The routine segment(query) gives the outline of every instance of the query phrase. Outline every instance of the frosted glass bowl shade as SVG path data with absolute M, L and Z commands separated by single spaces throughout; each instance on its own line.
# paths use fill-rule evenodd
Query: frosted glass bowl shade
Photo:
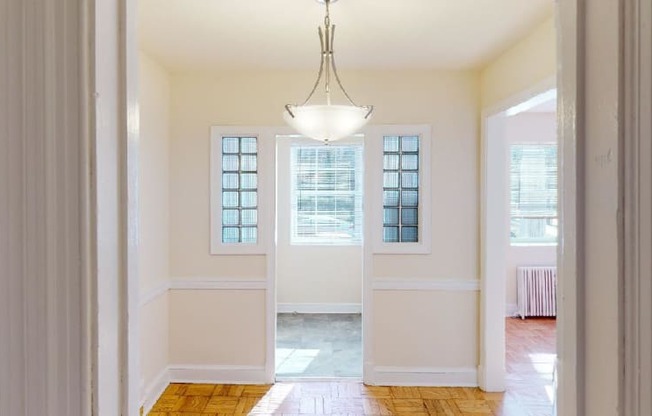
M 372 115 L 367 116 L 370 108 L 341 105 L 307 105 L 305 106 L 291 106 L 290 109 L 295 116 L 290 115 L 287 110 L 283 112 L 283 117 L 286 122 L 298 132 L 303 135 L 315 139 L 325 141 L 333 141 L 347 137 L 355 133 L 368 122 Z

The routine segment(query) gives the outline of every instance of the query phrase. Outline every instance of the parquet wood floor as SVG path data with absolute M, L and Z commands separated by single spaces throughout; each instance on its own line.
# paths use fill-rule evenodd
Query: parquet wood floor
M 552 369 L 554 365 L 555 337 L 555 319 L 508 319 L 506 324 L 507 352 L 507 391 L 503 393 L 486 393 L 476 388 L 377 387 L 364 385 L 358 382 L 285 382 L 272 385 L 254 385 L 170 384 L 148 416 L 174 416 L 297 415 L 375 415 L 379 416 L 400 415 L 419 416 L 424 415 L 461 416 L 479 415 L 508 416 L 552 416 Z

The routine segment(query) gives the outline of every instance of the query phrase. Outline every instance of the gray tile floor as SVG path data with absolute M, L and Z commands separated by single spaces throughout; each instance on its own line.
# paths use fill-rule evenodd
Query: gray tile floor
M 341 378 L 362 378 L 362 327 L 360 314 L 290 314 L 278 314 L 277 321 L 276 370 L 277 378 L 328 378 L 332 377 Z

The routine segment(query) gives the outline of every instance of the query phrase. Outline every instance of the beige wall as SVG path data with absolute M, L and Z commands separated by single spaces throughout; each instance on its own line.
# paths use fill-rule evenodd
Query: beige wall
M 477 319 L 479 298 L 477 292 L 469 291 L 451 292 L 422 290 L 424 291 L 377 291 L 374 298 L 374 334 L 376 338 L 374 345 L 374 356 L 377 366 L 384 366 L 414 368 L 474 368 L 478 363 L 478 340 Z
M 481 104 L 483 109 L 489 108 L 496 105 L 505 100 L 555 76 L 557 68 L 556 35 L 554 19 L 550 17 L 527 36 L 485 68 L 481 74 L 482 99 Z
M 424 123 L 433 125 L 432 177 L 433 197 L 433 255 L 410 258 L 408 262 L 397 261 L 396 256 L 384 256 L 377 259 L 376 270 L 382 270 L 394 277 L 403 276 L 406 266 L 414 277 L 477 278 L 478 272 L 478 77 L 476 72 L 427 71 L 402 71 L 398 72 L 343 72 L 342 77 L 351 94 L 360 102 L 373 102 L 377 109 L 373 123 L 399 124 Z M 227 72 L 208 74 L 192 73 L 174 75 L 173 92 L 171 163 L 171 226 L 171 269 L 173 277 L 204 276 L 222 276 L 234 278 L 257 278 L 265 276 L 265 256 L 230 257 L 226 256 L 211 256 L 208 249 L 209 233 L 209 145 L 208 132 L 211 125 L 262 125 L 283 126 L 281 111 L 284 104 L 301 100 L 315 79 L 312 71 L 268 71 L 264 72 Z
M 141 53 L 139 61 L 140 103 L 139 181 L 139 257 L 138 269 L 140 277 L 140 292 L 143 297 L 148 298 L 148 302 L 142 304 L 140 315 L 141 379 L 141 399 L 148 393 L 168 364 L 168 343 L 169 339 L 167 290 L 161 290 L 169 280 L 169 127 L 170 113 L 170 81 L 166 70 L 146 55 Z M 156 294 L 154 298 L 150 299 L 151 294 Z
M 264 366 L 266 346 L 265 339 L 265 292 L 261 290 L 172 290 L 170 294 L 170 363 L 175 366 L 201 365 L 206 366 L 224 365 L 231 366 Z
M 358 101 L 376 105 L 375 124 L 428 124 L 432 126 L 432 154 L 428 156 L 432 167 L 432 255 L 378 255 L 374 257 L 373 272 L 376 277 L 473 280 L 478 278 L 479 214 L 478 184 L 479 96 L 479 77 L 476 71 L 389 71 L 359 72 L 341 73 L 348 90 Z M 172 128 L 170 169 L 171 215 L 171 269 L 173 278 L 206 277 L 227 277 L 231 279 L 261 279 L 266 275 L 266 256 L 210 256 L 209 248 L 209 130 L 212 125 L 284 126 L 281 115 L 284 104 L 302 100 L 314 80 L 314 71 L 286 71 L 244 72 L 231 72 L 174 74 L 172 84 Z M 380 295 L 383 302 L 373 326 L 380 332 L 374 341 L 379 359 L 376 365 L 407 366 L 461 364 L 474 368 L 477 364 L 477 293 L 463 294 L 463 302 L 441 303 L 447 291 L 403 292 L 388 291 Z M 203 357 L 201 362 L 259 366 L 265 343 L 265 332 L 261 322 L 265 320 L 264 298 L 246 300 L 250 293 L 245 291 L 229 291 L 234 298 L 227 298 L 217 292 L 173 291 L 171 303 L 171 351 L 173 363 L 180 364 Z M 398 340 L 392 329 L 384 326 L 383 315 L 400 309 L 410 337 Z M 292 301 L 308 291 L 314 295 L 309 302 L 325 302 L 333 299 L 318 295 L 314 285 L 279 290 L 279 299 Z M 234 325 L 230 320 L 245 311 L 244 304 L 248 305 L 246 313 L 237 320 L 246 332 L 249 342 L 235 339 L 222 346 L 226 330 Z M 458 330 L 445 337 L 432 337 L 433 333 L 446 332 L 450 325 L 440 316 L 457 316 Z M 420 346 L 411 354 L 392 358 L 392 351 L 404 343 Z M 459 344 L 465 347 L 450 357 L 439 352 L 457 351 Z M 351 297 L 347 301 L 358 299 L 359 288 L 355 287 Z M 428 322 L 428 331 L 423 331 L 419 322 Z M 350 258 L 361 258 L 353 251 Z M 438 358 L 433 362 L 433 350 Z

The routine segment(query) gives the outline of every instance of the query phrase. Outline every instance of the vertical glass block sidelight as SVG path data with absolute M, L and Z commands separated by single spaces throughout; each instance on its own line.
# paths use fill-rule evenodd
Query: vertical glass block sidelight
M 231 244 L 244 243 L 257 244 L 258 210 L 258 180 L 257 137 L 229 137 L 222 137 L 222 183 L 222 242 Z
M 420 136 L 385 136 L 383 143 L 383 241 L 387 243 L 397 243 L 406 242 L 415 243 L 419 241 L 419 162 Z

